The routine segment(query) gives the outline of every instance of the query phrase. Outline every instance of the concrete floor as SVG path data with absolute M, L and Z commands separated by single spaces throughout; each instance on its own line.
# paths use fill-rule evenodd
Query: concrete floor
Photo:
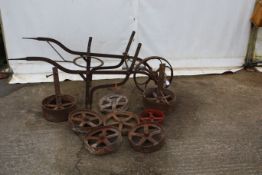
M 43 98 L 53 93 L 53 87 L 51 83 L 24 85 L 8 85 L 5 80 L 0 81 L 0 174 L 21 174 L 25 175 L 34 174 L 50 174 L 55 175 L 66 174 L 71 175 L 75 174 L 131 175 L 135 174 L 140 175 L 164 175 L 168 174 L 173 175 L 262 175 L 262 73 L 240 71 L 236 74 L 211 76 L 177 77 L 171 88 L 176 92 L 177 100 L 172 113 L 167 116 L 164 125 L 166 132 L 166 144 L 159 151 L 148 154 L 144 154 L 133 151 L 125 138 L 120 149 L 115 153 L 103 156 L 95 156 L 90 154 L 84 149 L 81 140 L 70 129 L 67 123 L 51 123 L 42 118 L 40 103 Z M 139 112 L 143 109 L 142 99 L 131 80 L 118 91 L 126 94 L 130 100 L 130 111 Z M 83 82 L 68 82 L 61 83 L 63 92 L 77 96 L 79 105 L 83 103 Z M 96 92 L 94 105 L 99 98 L 112 91 L 109 89 Z M 96 81 L 95 84 L 100 84 L 106 81 Z

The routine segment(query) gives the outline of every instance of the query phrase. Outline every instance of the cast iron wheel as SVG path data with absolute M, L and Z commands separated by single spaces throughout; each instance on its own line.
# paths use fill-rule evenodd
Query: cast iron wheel
M 170 63 L 165 59 L 161 57 L 155 56 L 150 57 L 146 58 L 139 63 L 135 68 L 134 73 L 134 80 L 135 84 L 140 91 L 144 92 L 147 87 L 148 87 L 149 83 L 153 82 L 156 86 L 157 85 L 159 73 L 159 69 L 155 70 L 152 68 L 158 66 L 161 64 L 165 64 L 166 71 L 165 72 L 165 79 L 166 79 L 165 83 L 165 87 L 169 87 L 172 82 L 173 76 L 173 69 Z M 141 76 L 147 76 L 143 78 L 138 78 Z
M 61 95 L 61 104 L 57 104 L 56 100 L 56 96 L 54 95 L 48 97 L 43 100 L 42 105 L 46 108 L 50 110 L 62 110 L 68 108 L 69 108 L 75 105 L 76 102 L 72 96 L 66 95 Z
M 123 135 L 127 135 L 130 130 L 138 124 L 139 124 L 139 119 L 134 113 L 130 112 L 113 112 L 111 113 L 110 113 L 105 117 L 103 122 L 105 126 L 113 126 L 119 129 L 119 130 L 122 134 Z
M 80 134 L 84 134 L 90 131 L 92 128 L 97 127 L 102 125 L 102 120 L 100 116 L 97 113 L 89 111 L 85 109 L 81 110 L 79 110 L 73 111 L 73 112 L 69 114 L 69 122 L 71 126 L 73 131 Z
M 108 95 L 101 98 L 99 102 L 99 107 L 101 112 L 107 113 L 115 111 L 126 111 L 128 108 L 128 98 L 126 96 L 115 94 L 111 94 L 113 95 Z
M 173 92 L 167 89 L 165 89 L 159 93 L 161 94 L 159 95 L 158 96 L 157 88 L 149 88 L 147 89 L 146 89 L 143 95 L 146 101 L 151 102 L 149 103 L 163 104 L 168 105 L 172 102 L 175 101 L 175 96 Z
M 73 96 L 67 95 L 61 95 L 60 97 L 61 99 L 61 103 L 57 104 L 56 97 L 55 95 L 53 95 L 46 97 L 42 102 L 42 109 L 44 118 L 49 121 L 54 122 L 63 122 L 68 120 L 68 114 L 74 110 L 76 109 L 76 100 Z
M 135 127 L 129 132 L 128 137 L 129 142 L 135 151 L 147 153 L 156 151 L 160 149 L 164 142 L 165 138 L 164 132 L 162 128 L 159 125 L 151 123 L 143 123 L 145 124 L 141 124 Z
M 162 124 L 164 119 L 164 113 L 162 111 L 155 109 L 145 109 L 141 115 L 140 116 L 140 122 L 143 123 L 153 123 Z
M 100 127 L 96 128 L 90 132 L 84 137 L 84 141 L 85 147 L 91 154 L 101 155 L 106 154 L 113 152 L 117 150 L 121 144 L 122 140 L 121 132 L 117 129 L 113 127 L 109 126 L 102 126 L 104 127 Z

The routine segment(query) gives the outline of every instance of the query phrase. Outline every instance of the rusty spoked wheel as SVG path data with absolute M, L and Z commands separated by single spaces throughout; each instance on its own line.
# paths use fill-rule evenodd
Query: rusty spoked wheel
M 109 126 L 102 126 L 104 127 L 99 127 L 94 129 L 90 132 L 84 137 L 84 141 L 85 147 L 90 153 L 98 155 L 101 155 L 113 152 L 117 150 L 121 144 L 122 140 L 121 132 L 117 129 L 113 127 Z
M 54 95 L 48 97 L 43 100 L 42 105 L 51 110 L 62 110 L 70 107 L 74 105 L 75 105 L 75 101 L 74 98 L 68 95 L 61 95 L 61 104 L 57 104 L 56 101 L 56 96 Z
M 134 113 L 130 112 L 111 112 L 113 113 L 109 113 L 104 119 L 103 122 L 105 126 L 113 126 L 119 129 L 119 130 L 122 134 L 123 135 L 127 135 L 130 130 L 134 127 L 139 124 L 139 118 Z
M 140 91 L 142 92 L 146 91 L 144 90 L 151 85 L 157 85 L 157 83 L 159 80 L 159 69 L 158 69 L 160 64 L 165 64 L 165 83 L 164 87 L 169 87 L 173 79 L 173 69 L 170 63 L 165 59 L 161 57 L 155 56 L 153 56 L 151 57 L 146 58 L 136 65 L 133 76 L 135 84 Z M 142 78 L 141 76 L 146 76 Z
M 143 95 L 146 100 L 147 101 L 152 103 L 161 104 L 169 105 L 175 100 L 175 96 L 173 92 L 167 89 L 163 89 L 160 93 L 160 94 L 159 96 L 157 88 L 150 88 L 146 89 L 146 90 Z
M 128 139 L 132 147 L 135 151 L 147 153 L 156 151 L 160 149 L 164 142 L 165 138 L 164 132 L 161 126 L 151 123 L 145 123 L 137 126 L 130 131 L 128 135 Z
M 67 95 L 62 95 L 60 96 L 61 100 L 61 104 L 57 104 L 55 95 L 53 95 L 45 98 L 42 102 L 42 108 L 43 114 L 45 119 L 52 122 L 60 122 L 67 121 L 68 119 L 68 114 L 72 111 L 76 109 L 76 100 L 73 96 Z
M 102 125 L 102 120 L 100 116 L 97 113 L 89 111 L 85 109 L 81 109 L 83 110 L 79 110 L 73 111 L 73 112 L 69 114 L 69 122 L 71 126 L 73 131 L 79 134 L 85 134 L 89 132 L 92 128 L 97 127 L 101 125 Z
M 101 112 L 108 113 L 114 111 L 126 111 L 128 108 L 128 98 L 126 96 L 115 94 L 111 94 L 113 95 L 108 95 L 101 98 L 99 102 L 99 107 Z
M 164 113 L 162 111 L 155 109 L 146 109 L 141 113 L 140 118 L 140 122 L 143 123 L 153 123 L 162 124 L 164 120 Z

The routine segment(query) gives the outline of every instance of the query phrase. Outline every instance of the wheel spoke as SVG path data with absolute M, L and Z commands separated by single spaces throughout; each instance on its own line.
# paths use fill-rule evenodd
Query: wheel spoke
M 104 143 L 108 146 L 110 146 L 112 143 L 106 138 L 105 140 L 104 138 Z
M 150 133 L 150 137 L 153 137 L 154 135 L 161 134 L 161 130 L 158 130 L 154 131 Z
M 123 124 L 121 122 L 118 127 L 121 132 L 123 128 Z
M 133 119 L 133 116 L 131 115 L 126 118 L 122 120 L 126 122 L 129 121 L 131 119 Z
M 56 104 L 45 104 L 46 108 L 47 107 L 53 108 L 57 106 Z
M 99 140 L 99 137 L 93 136 L 88 136 L 87 140 Z
M 116 133 L 112 134 L 107 136 L 108 139 L 113 138 L 118 136 L 118 134 Z
M 137 124 L 133 124 L 125 122 L 124 121 L 124 125 L 129 127 L 132 128 Z
M 71 121 L 76 122 L 83 122 L 83 119 L 81 118 L 76 117 L 71 119 L 73 120 Z
M 62 104 L 61 105 L 61 106 L 66 107 L 71 106 L 73 104 L 71 103 L 64 103 Z
M 144 144 L 145 140 L 146 142 L 146 138 L 142 137 L 141 138 L 139 141 L 138 143 L 137 141 L 137 145 L 141 145 Z
M 139 133 L 134 132 L 130 134 L 133 136 L 144 137 L 144 135 L 140 133 Z
M 158 143 L 154 138 L 150 137 L 148 137 L 147 140 L 149 141 L 154 145 L 156 145 Z
M 145 134 L 149 134 L 149 127 L 146 123 L 144 126 L 144 132 Z

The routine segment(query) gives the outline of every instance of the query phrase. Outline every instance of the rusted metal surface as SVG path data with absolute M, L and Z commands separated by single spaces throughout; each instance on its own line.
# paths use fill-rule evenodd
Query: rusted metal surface
M 9 77 L 10 73 L 4 72 L 0 72 L 0 79 L 5 79 Z
M 138 89 L 142 92 L 143 92 L 148 88 L 150 88 L 150 85 L 153 86 L 157 85 L 158 86 L 160 82 L 161 84 L 162 82 L 161 87 L 167 88 L 171 83 L 173 79 L 173 69 L 170 63 L 165 59 L 160 57 L 155 56 L 146 58 L 139 63 L 136 67 L 133 75 L 134 81 Z M 152 66 L 158 66 L 161 65 L 162 63 L 162 67 L 160 66 L 159 69 L 154 70 Z M 144 78 L 140 78 L 140 76 L 145 76 Z
M 153 123 L 162 124 L 164 120 L 165 117 L 164 112 L 161 111 L 156 109 L 145 109 L 140 115 L 140 123 Z
M 49 96 L 42 101 L 42 109 L 44 118 L 49 121 L 56 122 L 60 122 L 67 121 L 68 119 L 68 114 L 72 111 L 76 109 L 76 102 L 75 98 L 69 95 L 61 95 L 60 85 L 59 80 L 58 71 L 56 67 L 54 67 L 53 70 L 54 85 L 55 91 L 55 95 L 53 95 Z
M 139 90 L 144 92 L 150 82 L 157 84 L 159 76 L 159 70 L 154 70 L 153 67 L 160 64 L 165 64 L 165 69 L 168 70 L 164 72 L 165 88 L 169 86 L 172 81 L 173 75 L 173 71 L 172 67 L 169 62 L 165 59 L 160 57 L 155 56 L 142 59 L 138 57 L 142 44 L 140 43 L 138 44 L 134 55 L 130 56 L 128 53 L 130 49 L 132 42 L 134 39 L 135 32 L 133 31 L 130 37 L 127 45 L 125 50 L 122 55 L 109 54 L 95 53 L 91 52 L 92 37 L 89 38 L 88 44 L 86 52 L 75 51 L 70 49 L 64 45 L 60 42 L 52 38 L 39 37 L 35 38 L 24 38 L 27 39 L 31 39 L 39 41 L 45 41 L 51 46 L 61 59 L 62 60 L 53 60 L 48 58 L 42 57 L 29 57 L 23 58 L 9 59 L 10 61 L 13 60 L 39 61 L 46 62 L 54 66 L 60 70 L 66 73 L 72 74 L 76 74 L 80 75 L 85 82 L 86 89 L 85 108 L 92 109 L 93 96 L 96 91 L 103 88 L 108 88 L 122 85 L 126 83 L 129 78 L 131 74 L 134 74 L 135 83 Z M 92 87 L 93 75 L 97 74 L 124 75 L 124 79 L 117 83 L 109 84 L 105 84 L 99 85 Z M 65 59 L 52 44 L 56 45 L 66 52 L 76 56 L 74 59 Z M 112 58 L 120 60 L 116 65 L 110 66 L 105 66 L 103 60 L 108 58 Z M 65 67 L 60 63 L 70 63 L 82 69 L 71 70 Z M 147 77 L 146 82 L 139 82 L 138 75 L 142 75 Z M 91 66 L 93 60 L 100 62 L 97 66 Z M 125 70 L 113 70 L 121 67 L 125 66 Z M 84 65 L 80 64 L 79 61 L 83 61 L 86 63 Z
M 84 135 L 84 140 L 85 148 L 92 154 L 101 155 L 111 153 L 117 150 L 121 144 L 122 140 L 121 132 L 116 128 L 109 126 L 103 126 L 101 127 L 95 128 L 85 136 Z
M 103 121 L 104 125 L 107 126 L 113 126 L 119 129 L 119 130 L 122 134 L 123 135 L 127 135 L 130 130 L 134 127 L 139 124 L 139 118 L 134 113 L 130 112 L 123 112 L 117 111 L 119 112 L 114 112 L 107 114 Z
M 152 108 L 167 112 L 174 103 L 176 98 L 173 92 L 167 89 L 165 89 L 162 91 L 160 96 L 157 95 L 158 90 L 156 89 L 158 88 L 148 88 L 143 94 L 143 100 L 145 107 L 150 108 Z
M 68 119 L 70 125 L 73 131 L 77 133 L 78 134 L 85 134 L 89 132 L 92 128 L 97 127 L 102 125 L 102 120 L 99 114 L 90 111 L 86 109 L 81 109 L 83 110 L 76 110 L 70 113 Z
M 116 111 L 126 111 L 128 108 L 128 98 L 126 96 L 117 94 L 113 94 L 102 97 L 99 101 L 99 107 L 100 111 L 104 113 L 108 113 Z
M 150 123 L 143 123 L 145 124 L 141 124 L 133 128 L 128 134 L 128 139 L 130 144 L 135 151 L 147 153 L 153 152 L 159 150 L 163 144 L 165 139 L 165 135 L 163 130 L 162 127 L 156 124 Z
M 159 69 L 156 72 L 152 73 L 154 75 L 155 83 L 157 86 L 154 88 L 145 86 L 145 89 L 143 93 L 144 102 L 147 107 L 159 109 L 165 111 L 167 111 L 171 105 L 175 100 L 175 94 L 171 91 L 166 88 L 167 85 L 169 85 L 170 80 L 167 79 L 166 74 L 166 68 L 168 68 L 168 66 L 166 66 L 166 63 L 162 63 L 159 65 Z
M 72 111 L 76 109 L 76 102 L 75 98 L 69 95 L 62 95 L 60 96 L 61 100 L 61 104 L 59 106 L 56 102 L 56 95 L 52 95 L 47 97 L 42 101 L 42 109 L 44 118 L 49 121 L 54 122 L 63 122 L 68 120 L 68 114 Z

